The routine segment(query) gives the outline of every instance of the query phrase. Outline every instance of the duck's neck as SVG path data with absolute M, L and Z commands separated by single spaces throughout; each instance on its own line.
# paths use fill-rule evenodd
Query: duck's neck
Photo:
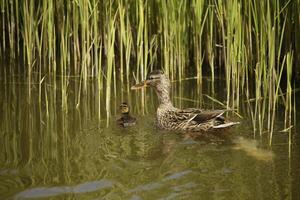
M 172 106 L 173 108 L 173 105 L 170 98 L 170 93 L 168 89 L 157 89 L 156 91 L 159 101 L 160 105 Z

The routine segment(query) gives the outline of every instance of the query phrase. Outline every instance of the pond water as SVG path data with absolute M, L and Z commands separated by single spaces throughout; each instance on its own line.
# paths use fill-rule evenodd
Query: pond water
M 104 94 L 99 94 L 96 82 L 90 81 L 86 93 L 80 93 L 80 106 L 76 108 L 79 94 L 78 89 L 79 80 L 70 79 L 66 104 L 60 82 L 45 81 L 41 91 L 41 103 L 39 103 L 39 84 L 31 85 L 31 97 L 28 101 L 28 86 L 25 81 L 18 77 L 12 77 L 1 81 L 0 116 L 0 199 L 129 199 L 134 200 L 147 199 L 300 199 L 299 185 L 300 169 L 300 153 L 299 127 L 293 128 L 291 133 L 292 143 L 289 147 L 289 133 L 280 132 L 283 128 L 283 111 L 279 105 L 279 113 L 276 119 L 272 147 L 268 146 L 268 133 L 264 132 L 261 137 L 258 132 L 254 134 L 250 116 L 247 111 L 247 104 L 242 102 L 239 111 L 242 119 L 233 114 L 228 114 L 230 119 L 241 122 L 241 124 L 232 129 L 230 135 L 223 137 L 192 138 L 184 134 L 159 130 L 154 126 L 155 110 L 158 104 L 155 93 L 148 89 L 144 91 L 131 91 L 117 84 L 110 103 L 111 117 L 107 121 Z M 173 83 L 172 98 L 176 107 L 200 107 L 210 109 L 221 108 L 219 104 L 202 95 L 194 79 L 180 83 Z M 118 105 L 123 101 L 127 101 L 131 107 L 131 113 L 139 120 L 137 125 L 126 129 L 116 126 L 115 120 L 119 117 Z M 225 103 L 224 82 L 215 83 L 215 95 L 211 94 L 211 83 L 208 78 L 203 84 L 202 91 Z

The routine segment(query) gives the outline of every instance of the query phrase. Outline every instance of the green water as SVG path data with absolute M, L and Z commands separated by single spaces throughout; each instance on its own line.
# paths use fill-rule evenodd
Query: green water
M 243 120 L 233 114 L 227 116 L 233 120 L 241 121 L 240 125 L 232 129 L 231 134 L 226 137 L 214 137 L 195 139 L 182 134 L 158 130 L 154 125 L 155 110 L 157 106 L 157 100 L 154 91 L 128 91 L 126 85 L 122 88 L 117 83 L 110 105 L 110 120 L 106 119 L 106 105 L 102 89 L 100 94 L 96 83 L 92 81 L 88 83 L 87 93 L 81 93 L 80 104 L 76 109 L 79 94 L 78 89 L 79 81 L 75 79 L 70 80 L 67 92 L 68 99 L 63 98 L 60 82 L 44 81 L 41 92 L 41 103 L 39 103 L 39 84 L 31 85 L 31 99 L 28 98 L 28 85 L 20 77 L 1 79 L 0 116 L 0 199 L 130 199 L 134 200 L 145 199 L 299 199 L 300 144 L 296 129 L 292 129 L 292 145 L 289 146 L 289 133 L 278 132 L 283 129 L 283 112 L 279 111 L 275 124 L 275 130 L 272 147 L 268 147 L 268 135 L 266 131 L 261 138 L 258 133 L 254 134 L 246 102 L 241 104 L 239 113 L 243 116 Z M 172 99 L 177 107 L 221 108 L 218 104 L 201 95 L 200 89 L 193 80 L 173 84 Z M 115 120 L 119 117 L 118 106 L 123 101 L 127 101 L 131 107 L 131 112 L 138 120 L 137 126 L 126 129 L 116 127 Z M 211 94 L 211 83 L 206 79 L 202 88 L 203 93 L 210 95 L 224 103 L 226 98 L 223 83 L 215 84 L 215 95 Z

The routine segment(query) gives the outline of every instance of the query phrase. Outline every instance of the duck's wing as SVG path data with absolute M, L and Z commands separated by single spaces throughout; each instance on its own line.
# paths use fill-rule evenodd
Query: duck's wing
M 228 110 L 217 110 L 209 111 L 211 110 L 189 109 L 182 109 L 184 110 L 177 109 L 173 109 L 175 110 L 170 110 L 164 113 L 163 120 L 161 120 L 163 124 L 162 126 L 169 127 L 167 128 L 173 129 L 177 129 L 195 131 L 206 131 L 210 129 L 210 128 L 217 129 L 221 129 L 229 127 L 239 123 L 235 122 L 230 122 L 226 121 L 224 117 L 222 115 Z
M 225 111 L 226 110 L 215 110 L 211 111 L 209 110 L 205 110 L 190 108 L 186 108 L 188 109 L 179 110 L 181 111 L 176 112 L 175 116 L 180 119 L 183 119 L 189 121 L 193 121 L 198 123 L 202 123 L 215 118 L 220 120 L 223 121 L 224 119 L 222 116 Z

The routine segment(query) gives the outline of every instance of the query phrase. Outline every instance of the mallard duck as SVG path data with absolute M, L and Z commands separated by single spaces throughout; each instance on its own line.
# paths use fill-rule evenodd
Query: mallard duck
M 121 116 L 122 117 L 118 119 L 117 122 L 120 126 L 125 127 L 134 126 L 136 123 L 136 118 L 132 117 L 129 113 L 129 107 L 127 103 L 125 102 L 123 102 L 120 106 Z
M 170 88 L 171 86 L 169 78 L 160 70 L 155 70 L 150 73 L 145 80 L 131 87 L 132 90 L 134 90 L 147 87 L 151 87 L 155 90 L 159 100 L 159 105 L 157 109 L 156 120 L 157 126 L 162 129 L 173 130 L 185 131 L 192 132 L 213 132 L 223 130 L 239 123 L 237 122 L 229 122 L 222 116 L 227 110 L 204 110 L 193 108 L 181 109 L 174 107 L 171 101 L 170 96 Z

